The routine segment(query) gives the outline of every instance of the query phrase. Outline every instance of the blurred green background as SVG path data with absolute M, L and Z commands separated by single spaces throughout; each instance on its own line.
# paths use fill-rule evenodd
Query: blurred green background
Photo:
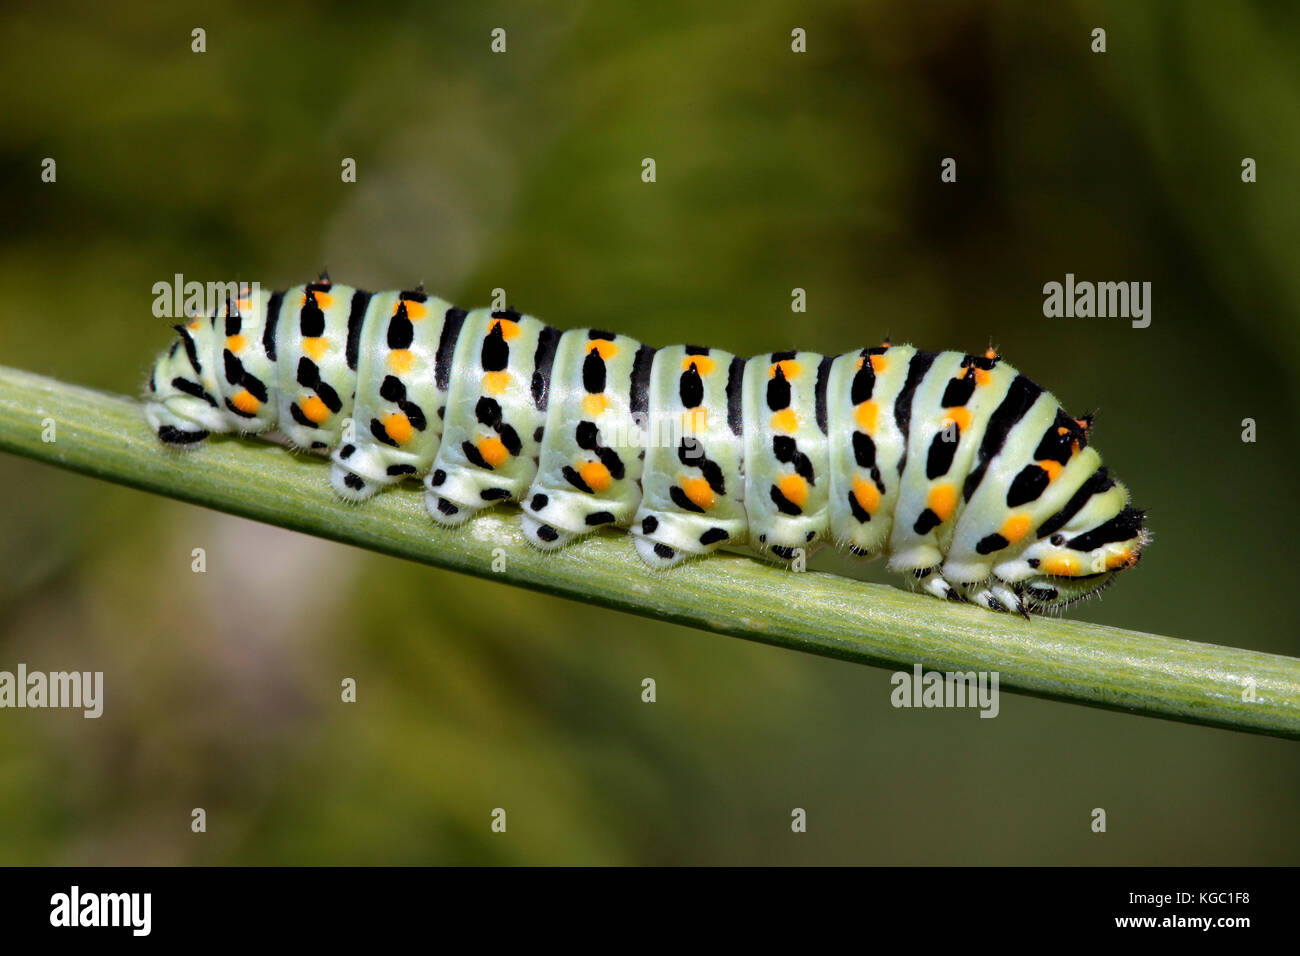
M 561 327 L 607 326 L 657 344 L 696 341 L 746 354 L 796 346 L 840 353 L 892 336 L 926 348 L 980 350 L 990 343 L 1078 414 L 1100 407 L 1095 443 L 1145 508 L 1156 537 L 1141 567 L 1075 615 L 1088 621 L 1296 655 L 1294 561 L 1300 222 L 1300 15 L 1292 4 L 951 2 L 920 5 L 754 0 L 741 3 L 400 5 L 384 16 L 353 4 L 11 4 L 0 17 L 0 362 L 119 392 L 136 393 L 170 330 L 151 314 L 152 285 L 173 275 L 289 286 L 328 266 L 335 280 L 379 289 L 416 283 L 471 308 L 503 286 L 512 304 Z M 612 613 L 310 539 L 1 456 L 0 668 L 105 670 L 104 717 L 61 711 L 0 711 L 0 862 L 56 864 L 237 863 L 873 863 L 1296 864 L 1300 753 L 1294 744 L 1006 695 L 999 715 L 891 709 L 889 674 Z M 1044 319 L 1041 286 L 1070 272 L 1082 279 L 1152 281 L 1153 324 L 1142 331 L 1119 319 Z M 339 703 L 339 680 L 357 678 L 359 703 Z M 957 158 L 958 183 L 939 183 L 940 160 Z M 207 809 L 208 833 L 190 833 L 190 808 Z M 508 833 L 489 832 L 492 808 L 508 809 Z M 790 833 L 791 808 L 808 810 L 808 833 Z M 791 316 L 792 288 L 807 289 L 808 313 Z M 1090 832 L 1091 808 L 1108 810 L 1108 833 Z M 190 572 L 193 547 L 207 548 L 208 573 Z M 57 184 L 39 181 L 42 158 L 57 159 Z M 1092 28 L 1106 28 L 1108 52 L 1090 53 Z M 1242 157 L 1258 161 L 1258 183 L 1242 184 Z M 508 53 L 489 52 L 494 27 L 507 30 Z M 645 676 L 658 680 L 658 703 L 639 700 Z M 358 182 L 340 182 L 342 158 L 356 158 Z M 190 52 L 192 28 L 207 30 L 207 53 Z M 1258 421 L 1258 443 L 1240 441 L 1244 417 Z M 808 53 L 790 52 L 793 28 L 806 29 Z M 656 159 L 658 182 L 641 182 L 642 158 Z

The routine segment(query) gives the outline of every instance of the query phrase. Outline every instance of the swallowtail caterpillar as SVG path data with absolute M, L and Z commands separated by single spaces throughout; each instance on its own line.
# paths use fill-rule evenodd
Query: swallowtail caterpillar
M 298 447 L 331 453 L 331 486 L 347 500 L 360 501 L 405 478 L 423 479 L 428 512 L 439 524 L 457 525 L 502 501 L 520 502 L 525 535 L 538 549 L 555 550 L 604 525 L 628 528 L 637 553 L 655 570 L 738 544 L 785 561 L 827 539 L 864 558 L 887 554 L 889 568 L 926 593 L 999 611 L 1053 611 L 1094 594 L 1137 561 L 1150 536 L 1124 485 L 1112 478 L 1089 442 L 1091 419 L 1068 416 L 1054 397 L 994 353 L 930 352 L 888 343 L 833 357 L 802 351 L 767 353 L 746 360 L 719 349 L 680 345 L 656 349 L 620 334 L 594 329 L 561 331 L 512 310 L 462 310 L 421 290 L 370 293 L 322 278 L 284 292 L 247 291 L 220 314 L 176 326 L 180 338 L 158 358 L 148 385 L 145 414 L 160 439 L 174 448 L 191 448 L 212 433 L 281 431 Z

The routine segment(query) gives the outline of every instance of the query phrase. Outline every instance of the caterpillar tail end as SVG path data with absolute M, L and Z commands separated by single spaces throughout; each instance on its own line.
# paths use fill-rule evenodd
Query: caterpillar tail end
M 172 448 L 179 450 L 188 450 L 196 448 L 209 437 L 210 431 L 191 420 L 173 413 L 164 405 L 158 402 L 148 402 L 145 406 L 145 416 L 149 425 L 160 441 Z

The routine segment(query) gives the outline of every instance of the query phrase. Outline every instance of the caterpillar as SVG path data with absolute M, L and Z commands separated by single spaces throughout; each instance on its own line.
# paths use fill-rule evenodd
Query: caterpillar
M 559 330 L 511 309 L 464 311 L 422 290 L 370 292 L 332 283 L 324 273 L 317 281 L 274 293 L 245 287 L 223 312 L 175 326 L 180 337 L 156 360 L 147 387 L 145 415 L 161 442 L 178 449 L 195 447 L 212 433 L 262 433 L 278 428 L 297 447 L 331 454 L 330 484 L 341 497 L 356 503 L 405 478 L 422 478 L 428 513 L 442 525 L 457 525 L 499 502 L 520 502 L 525 537 L 543 551 L 557 549 L 602 526 L 626 527 L 644 563 L 661 570 L 725 546 L 742 546 L 786 562 L 827 539 L 863 558 L 888 555 L 888 567 L 915 589 L 939 598 L 1022 614 L 1056 611 L 1097 592 L 1137 561 L 1150 536 L 1124 485 L 1112 478 L 1088 440 L 1093 417 L 1074 418 L 1045 390 L 990 351 L 980 355 L 883 344 L 834 357 L 789 350 L 744 359 L 721 349 L 679 345 L 656 349 L 621 334 L 595 329 Z

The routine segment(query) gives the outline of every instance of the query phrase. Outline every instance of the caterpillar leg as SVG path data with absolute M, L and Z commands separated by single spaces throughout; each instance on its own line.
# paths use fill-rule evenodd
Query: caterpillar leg
M 579 535 L 557 528 L 525 512 L 521 517 L 522 529 L 528 541 L 539 549 L 545 551 L 558 550 L 573 541 Z
M 480 511 L 501 499 L 471 501 L 464 492 L 463 482 L 457 482 L 453 489 L 447 487 L 447 471 L 438 467 L 425 478 L 425 501 L 426 509 L 431 517 L 440 524 L 450 527 L 461 525 Z
M 942 567 L 919 568 L 910 572 L 912 589 L 947 601 L 958 602 L 970 602 L 989 610 L 1006 612 L 1010 610 L 1028 619 L 1028 607 L 1018 593 L 1005 583 L 995 578 L 967 584 L 953 582 L 944 576 Z
M 944 578 L 939 568 L 922 569 L 914 573 L 915 589 L 947 601 L 960 602 L 966 600 L 960 588 Z
M 371 441 L 368 436 L 362 436 L 356 443 L 346 442 L 333 452 L 330 476 L 331 487 L 341 498 L 354 503 L 365 501 L 387 486 L 399 482 L 404 476 L 416 473 L 417 465 L 403 463 L 406 456 L 398 457 L 402 453 Z M 436 444 L 436 434 L 427 440 Z
M 350 502 L 357 503 L 367 500 L 375 494 L 382 488 L 383 484 L 369 480 L 344 466 L 336 462 L 331 465 L 330 482 L 332 488 L 340 497 Z
M 426 508 L 431 517 L 438 523 L 448 527 L 455 527 L 461 525 L 476 513 L 480 509 L 471 510 L 463 508 L 450 500 L 426 491 L 425 500 Z
M 1029 617 L 1028 608 L 1018 594 L 1006 585 L 995 580 L 968 587 L 968 597 L 971 602 L 989 610 L 1004 612 L 1014 612 L 1028 619 Z
M 704 516 L 664 512 L 659 514 L 647 513 L 629 530 L 634 546 L 641 559 L 651 568 L 661 570 L 673 567 L 690 558 L 708 555 L 728 543 L 736 543 L 726 528 L 713 525 Z M 740 542 L 744 539 L 743 528 L 738 535 Z
M 487 504 L 471 505 L 448 497 L 442 492 L 446 474 L 442 469 L 436 469 L 425 478 L 425 503 L 427 512 L 437 523 L 450 527 L 460 526 Z
M 633 536 L 633 543 L 636 551 L 645 564 L 655 570 L 666 570 L 675 566 L 690 557 L 695 556 L 685 551 L 679 550 L 661 542 L 642 536 Z

